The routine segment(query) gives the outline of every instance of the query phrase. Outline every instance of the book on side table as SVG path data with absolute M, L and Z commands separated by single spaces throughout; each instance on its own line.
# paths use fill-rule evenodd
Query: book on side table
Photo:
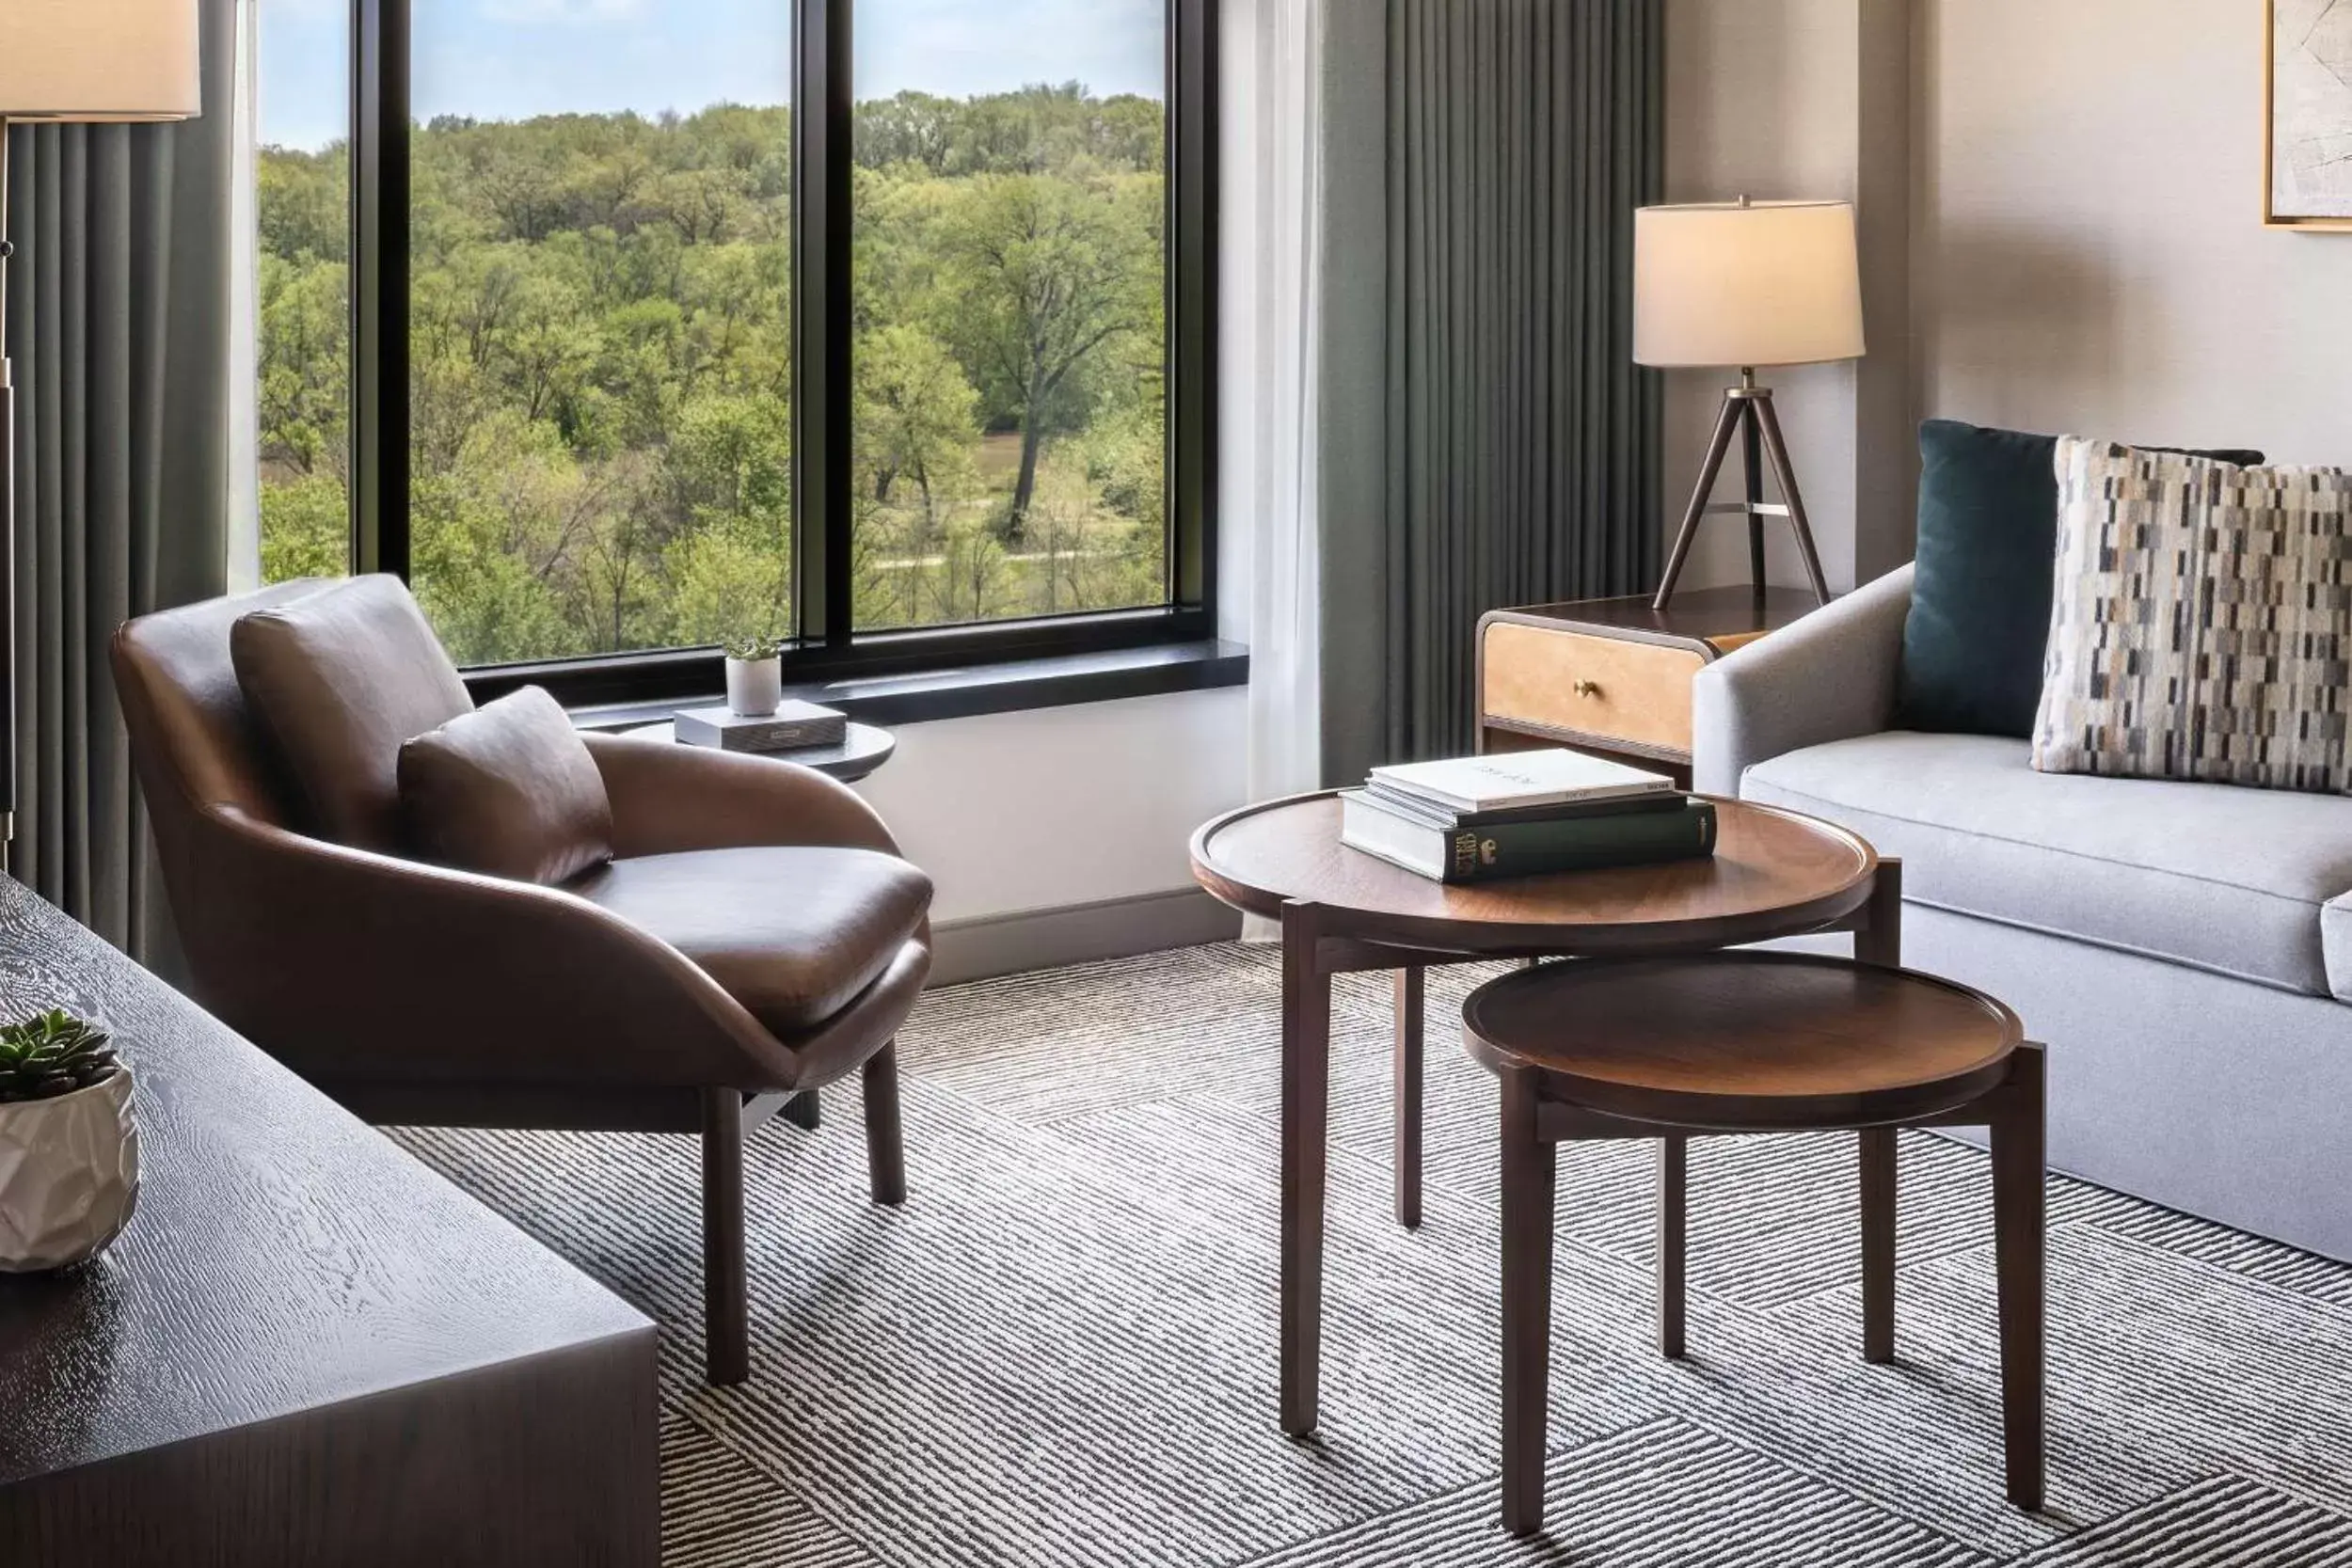
M 800 701 L 785 701 L 772 715 L 741 716 L 723 705 L 678 712 L 675 721 L 675 736 L 679 742 L 736 752 L 766 752 L 840 745 L 846 734 L 846 717 L 840 711 Z
M 1422 876 L 1455 884 L 1702 857 L 1714 850 L 1716 823 L 1713 805 L 1682 794 L 1669 777 L 1565 750 L 1502 754 L 1376 768 L 1362 789 L 1343 792 L 1342 843 Z

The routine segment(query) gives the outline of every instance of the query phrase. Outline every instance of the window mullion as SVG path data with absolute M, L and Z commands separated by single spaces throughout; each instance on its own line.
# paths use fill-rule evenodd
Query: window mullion
M 407 575 L 409 567 L 409 404 L 410 0 L 353 0 L 354 57 L 352 132 L 351 406 L 353 565 L 355 570 Z
M 850 0 L 797 0 L 794 179 L 794 544 L 796 616 L 803 638 L 831 645 L 847 645 L 852 634 L 851 466 L 851 164 L 854 112 Z

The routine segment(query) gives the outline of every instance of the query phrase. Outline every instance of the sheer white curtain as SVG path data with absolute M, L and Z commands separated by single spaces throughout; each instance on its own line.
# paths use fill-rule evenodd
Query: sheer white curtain
M 1319 133 L 1324 0 L 1225 0 L 1222 35 L 1219 521 L 1226 621 L 1250 646 L 1248 786 L 1253 800 L 1310 789 L 1321 784 L 1321 741 L 1317 429 L 1319 418 L 1320 246 L 1323 164 Z
M 258 104 L 258 0 L 234 0 L 236 49 L 229 112 L 231 119 L 230 315 L 230 319 L 228 430 L 227 588 L 234 594 L 261 587 L 258 406 L 260 345 L 257 173 L 259 135 Z

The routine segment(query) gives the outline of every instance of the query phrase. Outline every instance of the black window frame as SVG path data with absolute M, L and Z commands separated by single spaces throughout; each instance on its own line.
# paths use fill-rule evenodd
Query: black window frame
M 852 34 L 856 0 L 775 0 L 794 9 L 794 641 L 783 655 L 787 682 L 809 683 L 1197 641 L 1216 634 L 1217 0 L 1168 0 L 1168 601 L 1160 607 L 859 633 L 852 622 L 851 225 L 850 216 L 854 109 Z M 411 0 L 352 0 L 352 569 L 408 578 Z M 719 650 L 694 647 L 480 666 L 464 673 L 480 700 L 536 683 L 572 706 L 678 700 L 711 694 L 723 686 Z

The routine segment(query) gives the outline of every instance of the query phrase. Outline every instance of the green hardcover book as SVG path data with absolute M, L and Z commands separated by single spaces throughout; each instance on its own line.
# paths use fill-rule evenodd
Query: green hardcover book
M 1455 884 L 1705 857 L 1714 852 L 1717 820 L 1712 803 L 1692 799 L 1681 811 L 1631 813 L 1594 817 L 1567 817 L 1547 822 L 1499 823 L 1454 833 L 1444 880 Z

